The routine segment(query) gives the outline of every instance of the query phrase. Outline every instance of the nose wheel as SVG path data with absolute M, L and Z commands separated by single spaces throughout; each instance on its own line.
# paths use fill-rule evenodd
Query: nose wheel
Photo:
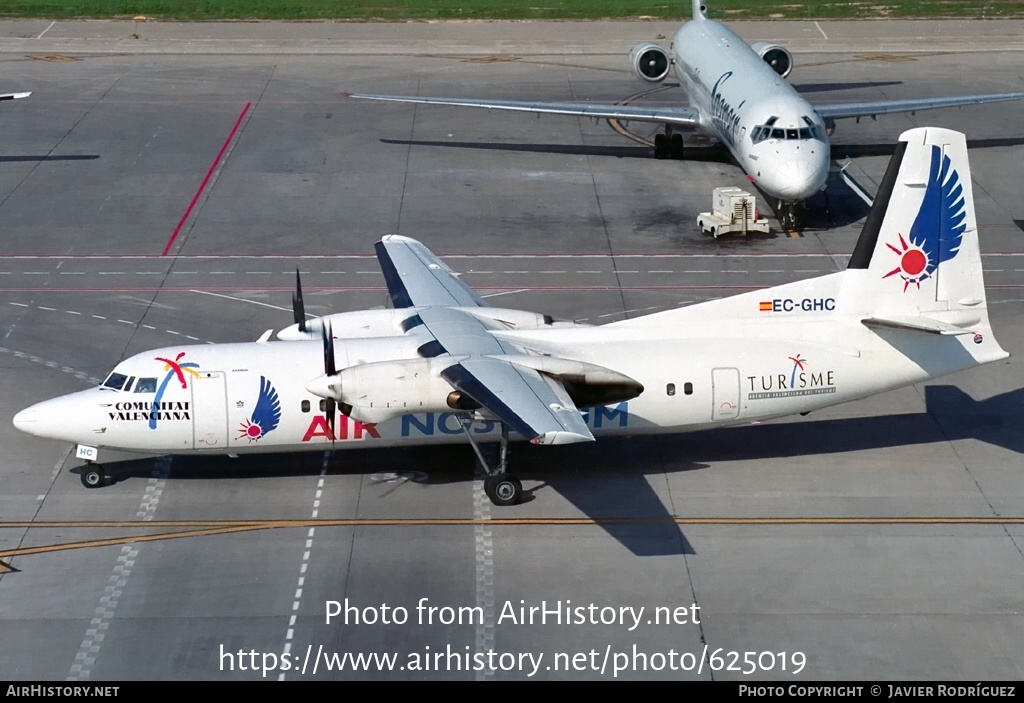
M 90 489 L 101 487 L 106 484 L 106 476 L 104 466 L 90 462 L 86 464 L 81 473 L 80 478 L 83 486 Z
M 803 224 L 803 211 L 802 204 L 798 202 L 784 202 L 780 201 L 778 205 L 778 211 L 780 224 L 784 230 L 798 230 L 802 228 Z

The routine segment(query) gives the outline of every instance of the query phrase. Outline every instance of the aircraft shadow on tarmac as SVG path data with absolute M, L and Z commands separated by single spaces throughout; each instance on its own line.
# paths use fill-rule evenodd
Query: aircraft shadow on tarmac
M 89 154 L 87 155 L 30 155 L 0 156 L 0 163 L 17 162 L 32 162 L 55 161 L 77 161 L 96 160 L 100 158 L 100 155 Z
M 638 557 L 696 553 L 662 499 L 664 483 L 647 477 L 705 469 L 715 462 L 822 455 L 973 438 L 1024 455 L 1024 387 L 977 402 L 954 385 L 926 386 L 924 412 L 834 420 L 792 422 L 709 430 L 686 434 L 600 440 L 586 445 L 539 447 L 519 443 L 512 445 L 511 466 L 517 475 L 536 486 L 525 491 L 527 503 L 542 491 L 555 490 Z M 474 460 L 468 445 L 335 452 L 329 460 L 329 474 L 363 474 L 369 484 L 389 484 L 378 491 L 380 499 L 408 483 L 435 485 L 469 481 Z M 231 459 L 224 457 L 175 457 L 168 478 L 173 481 L 318 476 L 323 467 L 323 454 L 313 452 L 277 455 L 257 455 Z M 154 477 L 153 458 L 106 463 L 107 474 L 113 481 Z M 515 509 L 491 508 L 493 517 L 516 516 Z M 832 462 L 823 462 L 822 473 L 842 470 Z

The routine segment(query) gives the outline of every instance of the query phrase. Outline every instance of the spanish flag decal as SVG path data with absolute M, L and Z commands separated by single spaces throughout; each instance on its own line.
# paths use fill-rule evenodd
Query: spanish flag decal
M 761 301 L 759 304 L 759 311 L 771 311 L 773 306 L 772 301 Z

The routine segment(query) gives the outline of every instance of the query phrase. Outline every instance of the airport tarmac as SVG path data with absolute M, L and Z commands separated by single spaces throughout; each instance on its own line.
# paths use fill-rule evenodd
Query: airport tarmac
M 0 432 L 0 584 L 0 679 L 64 681 L 322 679 L 708 679 L 740 681 L 1022 679 L 1024 494 L 1020 477 L 1024 447 L 1024 199 L 1020 198 L 1024 104 L 991 105 L 839 123 L 833 153 L 868 183 L 880 181 L 893 143 L 906 128 L 933 124 L 967 132 L 991 319 L 1008 361 L 810 415 L 741 428 L 560 447 L 512 446 L 512 467 L 530 494 L 524 505 L 497 509 L 485 499 L 469 446 L 324 452 L 231 459 L 112 455 L 103 460 L 120 480 L 95 491 L 80 485 L 73 447 L 20 434 L 9 419 L 29 404 L 97 384 L 120 359 L 162 345 L 248 341 L 289 324 L 294 270 L 300 268 L 310 314 L 384 306 L 385 294 L 372 243 L 389 232 L 421 239 L 494 303 L 601 323 L 835 271 L 845 266 L 868 208 L 836 178 L 811 202 L 806 231 L 713 240 L 695 227 L 716 186 L 744 186 L 747 179 L 712 146 L 693 139 L 687 161 L 658 161 L 643 142 L 654 129 L 633 124 L 627 137 L 604 122 L 353 101 L 344 92 L 616 101 L 645 91 L 626 65 L 629 46 L 674 32 L 672 23 L 110 23 L 0 22 L 0 91 L 33 90 L 31 98 L 0 105 L 0 358 L 5 380 Z M 791 80 L 815 102 L 1017 91 L 1024 75 L 1021 22 L 744 23 L 734 26 L 749 40 L 783 38 L 797 57 Z M 637 99 L 683 100 L 677 88 Z

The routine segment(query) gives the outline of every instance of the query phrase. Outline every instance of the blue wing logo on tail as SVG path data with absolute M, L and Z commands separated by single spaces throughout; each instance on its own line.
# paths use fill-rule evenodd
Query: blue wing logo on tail
M 238 439 L 247 438 L 250 443 L 255 442 L 278 427 L 281 417 L 281 409 L 279 396 L 275 388 L 265 377 L 261 376 L 261 383 L 259 396 L 250 419 L 243 421 L 240 426 Z
M 933 276 L 939 264 L 955 257 L 959 251 L 963 234 L 966 229 L 966 212 L 963 189 L 958 172 L 952 168 L 950 158 L 942 154 L 940 147 L 933 145 L 930 172 L 922 204 L 910 230 L 909 243 L 900 232 L 898 246 L 891 243 L 886 244 L 900 259 L 899 266 L 885 274 L 883 278 L 898 275 L 904 282 L 904 292 L 912 283 L 920 290 L 920 284 Z

